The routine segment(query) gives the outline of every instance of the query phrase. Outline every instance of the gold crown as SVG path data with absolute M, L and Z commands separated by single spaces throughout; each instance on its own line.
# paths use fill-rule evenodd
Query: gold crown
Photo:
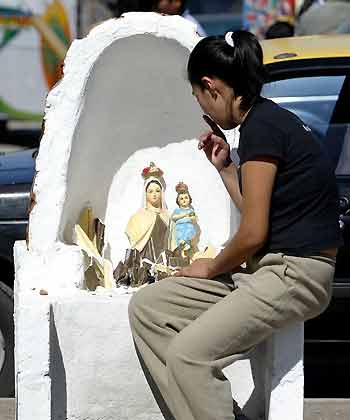
M 182 181 L 177 184 L 175 189 L 178 194 L 184 193 L 188 193 L 188 186 Z
M 151 162 L 149 166 L 143 169 L 142 174 L 142 176 L 145 180 L 151 177 L 161 178 L 163 175 L 164 174 L 162 170 L 156 166 L 154 162 Z

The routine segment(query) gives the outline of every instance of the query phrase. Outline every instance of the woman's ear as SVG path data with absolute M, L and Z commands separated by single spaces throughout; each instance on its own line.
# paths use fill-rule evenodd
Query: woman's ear
M 207 76 L 203 76 L 205 77 L 202 77 L 201 82 L 204 89 L 208 91 L 214 100 L 216 100 L 218 95 L 217 94 L 215 84 L 213 79 Z

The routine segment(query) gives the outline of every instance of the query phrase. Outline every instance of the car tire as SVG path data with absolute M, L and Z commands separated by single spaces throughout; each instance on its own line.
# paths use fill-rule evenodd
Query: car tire
M 13 315 L 14 311 L 13 294 L 13 290 L 4 284 L 5 283 L 0 282 L 0 342 L 1 347 L 0 351 L 2 355 L 0 358 L 2 362 L 0 366 L 0 397 L 13 397 L 15 390 L 14 358 L 14 320 Z

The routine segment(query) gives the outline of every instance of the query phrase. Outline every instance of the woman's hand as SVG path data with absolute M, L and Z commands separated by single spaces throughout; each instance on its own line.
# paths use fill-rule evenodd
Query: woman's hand
M 211 129 L 210 131 L 205 133 L 200 137 L 200 141 L 198 146 L 200 150 L 203 149 L 208 159 L 214 166 L 219 172 L 225 167 L 227 167 L 231 161 L 230 154 L 230 147 L 223 132 L 217 124 L 207 115 L 203 115 L 204 121 L 208 124 Z
M 175 274 L 176 277 L 184 277 L 201 278 L 210 279 L 212 275 L 213 270 L 213 259 L 207 258 L 203 258 L 201 259 L 195 260 L 192 264 L 179 270 Z
M 211 131 L 201 134 L 200 139 L 198 146 L 199 150 L 203 150 L 205 153 L 207 158 L 214 166 L 219 172 L 230 163 L 230 147 L 226 140 L 216 135 Z

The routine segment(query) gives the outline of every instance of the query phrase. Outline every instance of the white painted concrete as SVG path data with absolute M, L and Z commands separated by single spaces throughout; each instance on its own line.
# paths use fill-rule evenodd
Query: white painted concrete
M 163 418 L 148 387 L 136 356 L 128 323 L 127 308 L 130 295 L 120 295 L 115 291 L 105 291 L 94 294 L 79 290 L 74 296 L 60 296 L 53 293 L 47 296 L 35 296 L 25 293 L 18 298 L 16 315 L 17 333 L 16 337 L 17 375 L 18 382 L 17 395 L 19 420 L 55 419 L 124 420 L 159 420 Z M 256 420 L 276 420 L 282 418 L 286 420 L 302 419 L 303 401 L 300 365 L 298 366 L 297 342 L 287 344 L 290 350 L 283 361 L 280 356 L 280 341 L 293 335 L 294 331 L 286 330 L 257 347 L 245 360 L 239 361 L 225 370 L 225 374 L 231 380 L 232 394 L 247 415 Z M 272 348 L 278 351 L 276 358 Z
M 197 184 L 196 176 L 203 172 L 203 181 L 193 190 L 201 220 L 208 222 L 207 215 L 213 212 L 207 198 L 207 181 L 218 187 L 218 228 L 209 222 L 205 240 L 219 244 L 224 242 L 237 221 L 236 213 L 218 185 L 216 175 L 203 167 L 203 160 L 195 153 L 193 141 L 181 142 L 194 137 L 203 128 L 200 113 L 185 79 L 185 66 L 189 52 L 198 41 L 194 26 L 181 18 L 151 14 L 129 14 L 118 20 L 111 20 L 94 29 L 86 39 L 74 43 L 67 56 L 64 79 L 49 95 L 46 114 L 46 127 L 37 162 L 38 173 L 34 186 L 37 203 L 30 216 L 28 251 L 24 242 L 15 245 L 16 275 L 16 360 L 18 409 L 18 420 L 148 419 L 157 420 L 161 418 L 143 378 L 132 344 L 127 319 L 127 304 L 129 296 L 120 294 L 120 290 L 101 291 L 94 295 L 83 290 L 86 261 L 78 248 L 71 245 L 72 229 L 82 208 L 88 204 L 92 206 L 96 215 L 106 222 L 106 229 L 114 261 L 119 257 L 122 222 L 114 222 L 130 209 L 139 206 L 141 197 L 136 194 L 139 163 L 145 159 L 147 164 L 155 156 L 161 160 L 171 181 L 179 182 L 174 164 Z M 251 416 L 273 420 L 285 419 L 302 420 L 302 363 L 302 326 L 296 327 L 277 334 L 253 352 L 250 361 L 240 361 L 226 371 L 232 381 L 233 393 Z M 182 167 L 184 163 L 194 166 L 193 173 Z M 179 150 L 186 151 L 186 156 L 175 157 Z

